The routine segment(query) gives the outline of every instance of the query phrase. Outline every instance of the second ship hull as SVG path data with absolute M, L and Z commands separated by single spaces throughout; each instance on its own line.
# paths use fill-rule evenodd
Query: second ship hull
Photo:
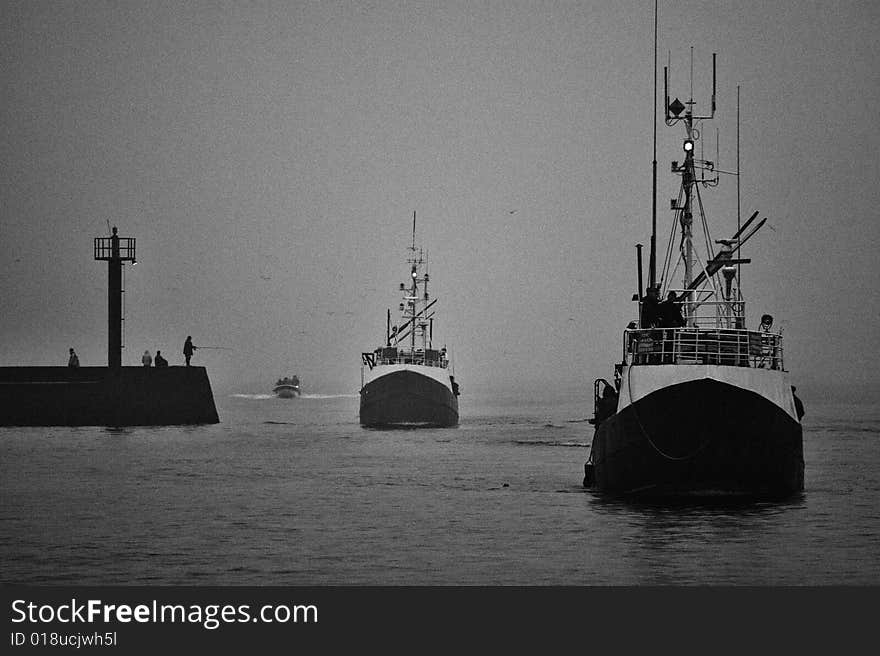
M 449 427 L 458 425 L 458 400 L 451 387 L 438 375 L 439 371 L 420 372 L 421 367 L 411 367 L 407 368 L 389 367 L 387 373 L 377 367 L 376 375 L 360 390 L 360 424 L 366 427 L 402 427 L 413 426 L 436 427 Z M 437 370 L 436 366 L 423 368 Z
M 600 491 L 643 496 L 729 495 L 783 497 L 803 492 L 804 468 L 801 424 L 781 407 L 754 391 L 711 379 L 701 379 L 681 382 L 658 389 L 630 403 L 598 425 L 593 441 L 592 466 L 588 463 L 586 485 Z

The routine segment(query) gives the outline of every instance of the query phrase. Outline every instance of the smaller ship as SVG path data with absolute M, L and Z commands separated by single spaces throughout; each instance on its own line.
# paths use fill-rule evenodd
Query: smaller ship
M 432 309 L 437 300 L 430 300 L 428 290 L 429 274 L 421 269 L 427 263 L 422 249 L 415 247 L 415 212 L 413 218 L 413 239 L 408 260 L 410 267 L 410 283 L 399 283 L 403 299 L 400 304 L 401 322 L 392 328 L 390 308 L 387 314 L 385 342 L 373 351 L 362 353 L 360 404 L 360 424 L 365 427 L 453 427 L 459 423 L 459 387 L 451 371 L 451 363 L 445 346 L 438 349 L 433 344 L 434 313 Z
M 283 377 L 277 381 L 272 391 L 280 398 L 293 398 L 301 395 L 300 382 L 297 376 Z

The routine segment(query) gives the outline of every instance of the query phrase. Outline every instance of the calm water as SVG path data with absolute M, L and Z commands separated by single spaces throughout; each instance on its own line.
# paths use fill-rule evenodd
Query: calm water
M 584 394 L 539 401 L 462 397 L 462 423 L 458 429 L 378 431 L 358 427 L 356 396 L 313 397 L 285 400 L 258 394 L 216 397 L 222 424 L 207 427 L 110 430 L 91 428 L 0 428 L 0 557 L 4 582 L 88 584 L 761 584 L 880 584 L 880 405 L 832 405 L 805 398 L 806 494 L 786 503 L 653 506 L 607 501 L 583 490 L 581 483 L 591 433 Z

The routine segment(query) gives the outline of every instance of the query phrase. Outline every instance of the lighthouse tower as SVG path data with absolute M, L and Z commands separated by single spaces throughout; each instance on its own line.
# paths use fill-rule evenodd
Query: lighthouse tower
M 119 369 L 122 365 L 123 331 L 123 268 L 125 261 L 136 265 L 136 242 L 135 238 L 117 236 L 117 228 L 114 226 L 110 237 L 98 237 L 94 239 L 94 259 L 108 261 L 108 368 L 113 369 Z

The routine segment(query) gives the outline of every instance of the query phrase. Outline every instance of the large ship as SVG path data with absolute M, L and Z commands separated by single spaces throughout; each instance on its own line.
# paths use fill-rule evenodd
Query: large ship
M 410 266 L 408 283 L 401 283 L 400 323 L 392 327 L 390 308 L 387 313 L 385 343 L 371 352 L 362 353 L 360 404 L 360 424 L 366 427 L 455 427 L 459 420 L 458 404 L 459 388 L 455 381 L 446 347 L 435 348 L 433 344 L 434 310 L 436 299 L 431 301 L 428 290 L 429 277 L 424 251 L 415 245 L 415 211 L 413 217 L 413 237 L 407 262 Z
M 715 117 L 715 58 L 713 54 L 713 86 L 711 110 L 698 117 L 692 97 L 684 103 L 665 94 L 665 124 L 684 127 L 683 162 L 672 162 L 672 172 L 682 178 L 678 197 L 672 201 L 673 218 L 666 255 L 658 278 L 656 254 L 656 111 L 654 130 L 654 207 L 647 293 L 642 290 L 641 244 L 637 248 L 639 316 L 622 333 L 622 358 L 614 367 L 613 384 L 602 378 L 594 382 L 594 434 L 583 485 L 596 491 L 638 496 L 739 495 L 754 497 L 784 497 L 802 492 L 805 483 L 801 419 L 803 408 L 792 387 L 784 364 L 781 332 L 773 329 L 773 316 L 764 313 L 755 329 L 747 327 L 746 306 L 739 283 L 741 267 L 751 261 L 743 258 L 740 249 L 765 223 L 757 211 L 742 224 L 737 211 L 737 228 L 731 238 L 712 241 L 700 190 L 718 185 L 720 166 L 696 154 L 704 122 Z M 739 202 L 739 161 L 737 155 L 737 198 Z

